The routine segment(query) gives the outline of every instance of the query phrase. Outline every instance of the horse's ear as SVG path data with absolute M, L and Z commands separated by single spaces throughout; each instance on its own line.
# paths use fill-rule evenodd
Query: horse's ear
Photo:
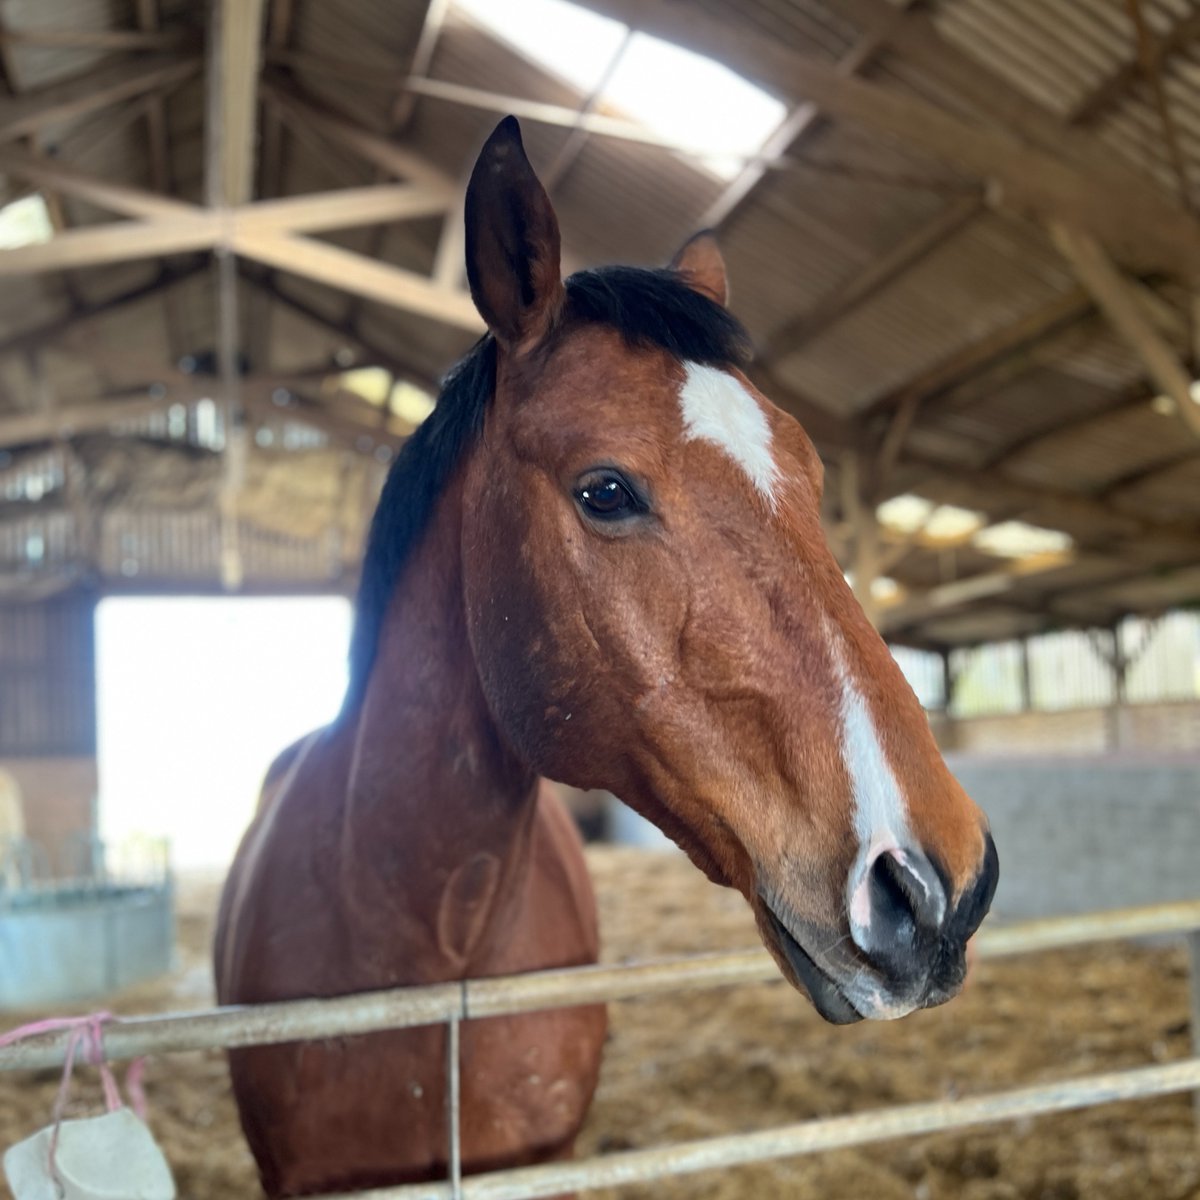
M 471 294 L 479 311 L 498 340 L 509 349 L 528 350 L 545 336 L 560 310 L 564 297 L 560 261 L 560 236 L 557 221 L 548 196 L 525 154 L 518 122 L 510 116 L 501 121 L 482 148 L 468 186 L 465 205 L 466 265 Z
M 703 230 L 692 236 L 679 250 L 669 264 L 670 268 L 680 274 L 692 288 L 723 306 L 728 304 L 728 287 L 725 263 L 715 234 L 709 230 Z

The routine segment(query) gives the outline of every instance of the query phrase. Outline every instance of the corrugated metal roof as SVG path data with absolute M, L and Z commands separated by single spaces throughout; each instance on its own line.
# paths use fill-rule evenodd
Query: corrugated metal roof
M 853 122 L 819 120 L 733 211 L 721 228 L 736 310 L 761 346 L 798 321 L 812 331 L 770 368 L 798 396 L 859 422 L 859 434 L 877 442 L 886 425 L 886 406 L 923 375 L 934 381 L 905 445 L 920 461 L 989 470 L 1030 494 L 1107 503 L 1145 523 L 1200 520 L 1200 463 L 1189 460 L 1183 424 L 1135 401 L 1147 386 L 1142 361 L 1077 294 L 1074 276 L 1037 226 L 1011 212 L 984 209 L 867 293 L 844 303 L 846 290 L 932 227 L 965 196 L 983 196 L 986 181 Z M 861 68 L 863 78 L 981 125 L 1011 124 L 1019 139 L 1052 150 L 1058 127 L 1176 195 L 1178 186 L 1152 93 L 1136 69 L 1137 47 L 1125 0 L 929 0 L 901 19 L 913 37 L 895 37 Z M 592 134 L 552 190 L 572 264 L 665 262 L 727 185 L 676 153 Z M 297 4 L 283 56 L 269 66 L 272 78 L 378 133 L 386 133 L 426 15 L 423 0 L 333 0 Z M 327 322 L 311 320 L 246 281 L 240 289 L 240 312 L 260 370 L 301 371 L 365 338 L 424 379 L 436 378 L 472 336 L 278 271 L 273 285 Z M 146 364 L 214 346 L 216 309 L 210 271 L 96 319 L 88 339 L 52 340 L 41 360 L 60 402 L 73 404 L 146 378 Z M 841 62 L 898 0 L 697 0 L 696 12 L 823 62 Z M 586 98 L 451 7 L 426 74 L 475 89 L 577 109 Z M 1147 23 L 1163 46 L 1162 81 L 1193 189 L 1200 188 L 1200 8 L 1195 0 L 1142 0 Z M 132 101 L 41 133 L 43 148 L 79 169 L 145 188 L 152 179 L 145 110 Z M 7 282 L 0 292 L 0 341 L 154 280 L 161 264 L 148 261 Z M 460 181 L 500 113 L 421 96 L 398 139 Z M 282 174 L 259 185 L 286 195 L 368 184 L 379 172 L 354 152 L 303 129 L 284 128 Z M 160 519 L 122 512 L 105 562 L 118 573 L 131 538 L 197 578 L 215 570 L 203 513 Z M 205 93 L 197 77 L 165 100 L 172 191 L 194 202 L 203 195 Z M 2 16 L 11 29 L 134 29 L 132 0 L 7 0 Z M 436 216 L 375 231 L 360 229 L 318 236 L 417 272 L 430 271 L 444 223 Z M 6 53 L 17 91 L 39 89 L 120 57 L 114 52 L 14 45 Z M 283 545 L 276 534 L 252 548 L 260 577 L 298 578 L 328 565 L 315 545 Z M 984 604 L 977 615 L 930 618 L 926 636 L 962 638 L 1027 627 L 1033 618 Z M 20 356 L 0 353 L 0 414 L 32 408 L 28 366 Z M 522 127 L 532 161 L 545 172 L 572 135 L 565 127 L 526 120 Z M 945 564 L 917 549 L 897 569 L 908 587 L 934 586 Z M 1188 295 L 1146 275 L 1176 324 L 1167 337 L 1181 354 Z M 205 18 L 189 0 L 161 0 L 163 23 L 193 27 Z M 73 226 L 112 220 L 102 209 L 69 198 L 64 209 Z M 1058 307 L 1065 313 L 1045 334 L 1021 332 L 1033 315 Z M 963 551 L 959 571 L 985 570 L 987 557 Z M 923 468 L 908 463 L 897 478 L 917 480 Z M 969 350 L 983 343 L 997 348 L 974 359 Z M 53 546 L 74 553 L 58 531 Z

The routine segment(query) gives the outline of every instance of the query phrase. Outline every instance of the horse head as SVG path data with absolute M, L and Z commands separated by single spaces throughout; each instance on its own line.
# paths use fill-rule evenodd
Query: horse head
M 561 279 L 558 222 L 510 117 L 488 139 L 473 173 L 465 206 L 470 289 L 495 341 L 495 387 L 477 446 L 463 470 L 462 570 L 469 637 L 487 703 L 504 738 L 538 772 L 580 787 L 609 789 L 664 830 L 712 880 L 742 892 L 782 973 L 832 1022 L 893 1017 L 949 999 L 963 984 L 965 944 L 987 911 L 997 879 L 997 859 L 984 817 L 946 768 L 920 705 L 883 641 L 864 615 L 826 542 L 819 520 L 823 466 L 805 430 L 749 382 L 745 336 L 726 308 L 725 268 L 713 238 L 700 234 L 662 271 L 613 268 Z

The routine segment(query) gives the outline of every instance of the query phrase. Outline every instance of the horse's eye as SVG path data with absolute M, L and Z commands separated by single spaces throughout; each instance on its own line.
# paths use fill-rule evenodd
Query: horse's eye
M 603 470 L 585 478 L 576 491 L 578 501 L 590 516 L 603 520 L 615 520 L 635 515 L 642 509 L 631 489 L 621 477 L 614 472 Z

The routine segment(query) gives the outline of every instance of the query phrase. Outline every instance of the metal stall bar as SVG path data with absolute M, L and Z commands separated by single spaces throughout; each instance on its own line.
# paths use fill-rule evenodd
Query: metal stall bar
M 794 1124 L 760 1132 L 702 1139 L 664 1147 L 621 1152 L 579 1162 L 555 1163 L 470 1176 L 462 1180 L 461 1200 L 524 1200 L 648 1181 L 720 1167 L 729 1167 L 1032 1116 L 1185 1091 L 1200 1086 L 1200 1057 L 1165 1065 L 1113 1072 L 956 1100 L 916 1104 Z M 356 1193 L 353 1200 L 450 1200 L 454 1194 L 450 1183 L 426 1183 Z M 328 1200 L 352 1200 L 351 1193 Z

